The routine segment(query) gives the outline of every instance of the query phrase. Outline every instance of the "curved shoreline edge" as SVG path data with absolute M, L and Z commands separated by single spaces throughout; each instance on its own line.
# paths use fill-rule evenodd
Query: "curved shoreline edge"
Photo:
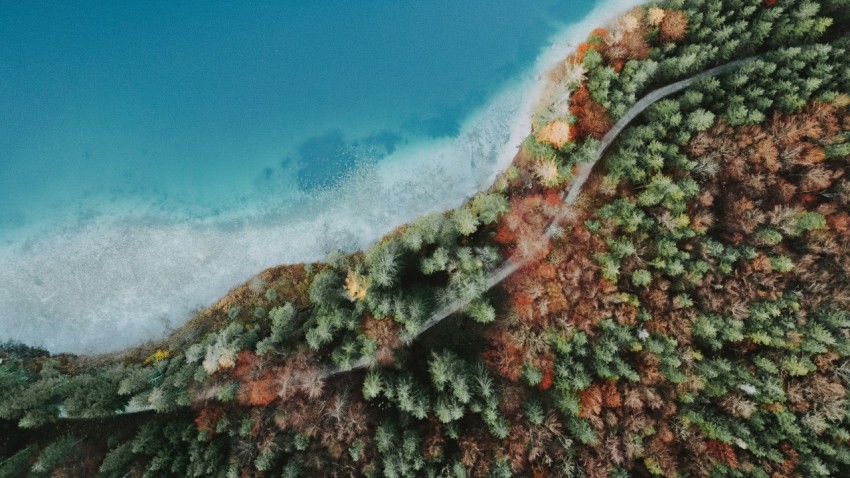
M 641 98 L 622 116 L 602 139 L 592 160 L 579 166 L 580 171 L 564 192 L 562 205 L 545 230 L 543 238 L 548 241 L 552 236 L 561 221 L 568 216 L 592 171 L 622 131 L 647 108 L 656 102 L 687 88 L 700 79 L 721 74 L 764 56 L 764 54 L 732 61 L 722 65 L 716 66 L 687 78 L 653 90 Z M 462 310 L 469 305 L 470 301 L 456 301 L 435 311 L 423 324 L 415 335 L 407 335 L 403 341 L 409 344 L 446 318 Z M 515 260 L 509 257 L 505 262 L 490 274 L 481 293 L 488 291 L 530 262 L 529 260 Z M 377 362 L 371 357 L 363 357 L 353 363 L 350 368 L 343 369 L 335 366 L 324 369 L 317 374 L 324 380 L 349 372 L 353 372 L 373 366 Z M 142 413 L 156 410 L 153 406 L 130 405 L 115 415 Z M 64 406 L 60 406 L 60 418 L 69 418 Z
M 754 0 L 747 10 L 736 0 L 693 0 L 690 9 L 675 0 L 663 0 L 631 10 L 605 28 L 597 28 L 549 76 L 552 83 L 534 111 L 532 133 L 511 165 L 489 188 L 453 210 L 430 214 L 389 233 L 363 252 L 330 254 L 324 262 L 271 268 L 233 291 L 163 340 L 106 356 L 55 355 L 23 345 L 0 346 L 0 432 L 0 475 L 18 476 L 61 469 L 65 475 L 249 476 L 486 477 L 539 476 L 614 478 L 658 476 L 845 476 L 850 468 L 850 52 L 848 0 L 817 0 L 824 13 L 798 29 L 799 12 L 786 5 L 813 5 L 809 0 Z M 713 22 L 702 15 L 720 5 Z
M 10 339 L 44 347 L 54 353 L 106 353 L 161 337 L 190 319 L 192 312 L 216 302 L 229 291 L 275 264 L 320 261 L 329 250 L 340 249 L 350 251 L 365 248 L 383 235 L 418 216 L 459 206 L 464 199 L 490 186 L 497 175 L 513 161 L 520 143 L 530 132 L 530 112 L 546 82 L 536 81 L 597 25 L 641 2 L 610 0 L 598 4 L 578 22 L 567 24 L 538 57 L 530 71 L 498 93 L 483 107 L 469 116 L 456 141 L 480 128 L 486 132 L 495 127 L 507 134 L 501 148 L 489 150 L 463 184 L 453 184 L 455 178 L 449 174 L 457 161 L 443 141 L 434 142 L 432 153 L 442 156 L 442 182 L 436 190 L 416 192 L 416 197 L 390 212 L 378 207 L 352 208 L 342 216 L 359 215 L 359 220 L 338 223 L 339 216 L 323 213 L 288 225 L 264 224 L 249 227 L 234 226 L 230 232 L 220 230 L 206 222 L 166 225 L 113 221 L 107 218 L 88 225 L 85 232 L 34 241 L 23 247 L 7 248 L 0 274 L 0 306 L 5 340 Z M 364 199 L 377 207 L 381 201 L 369 197 L 368 187 L 379 187 L 387 199 L 409 191 L 411 183 L 391 176 L 397 166 L 389 157 L 386 164 L 379 164 L 377 172 L 354 179 L 345 191 L 333 193 L 338 198 L 347 196 L 352 204 Z M 506 110 L 514 114 L 487 125 Z M 316 242 L 301 239 L 315 236 L 318 229 L 320 238 Z M 326 205 L 334 199 L 329 195 L 321 200 Z M 427 157 L 428 149 L 413 154 Z

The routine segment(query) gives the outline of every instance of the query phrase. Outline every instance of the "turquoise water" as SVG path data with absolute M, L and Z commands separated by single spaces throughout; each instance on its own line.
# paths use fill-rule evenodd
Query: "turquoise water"
M 586 16 L 595 2 L 558 0 L 522 2 L 498 0 L 223 2 L 64 2 L 6 2 L 0 4 L 0 338 L 15 338 L 56 350 L 87 351 L 111 350 L 156 336 L 186 320 L 191 309 L 203 306 L 260 270 L 279 263 L 321 259 L 329 250 L 361 248 L 394 226 L 422 213 L 452 207 L 485 185 L 516 148 L 516 123 L 543 53 L 566 26 Z
M 4 118 L 0 132 L 0 230 L 6 231 L 99 206 L 107 198 L 155 201 L 164 209 L 183 208 L 205 217 L 232 208 L 235 201 L 255 199 L 258 188 L 277 186 L 294 175 L 301 190 L 330 185 L 371 150 L 371 161 L 403 141 L 456 134 L 462 120 L 500 87 L 528 67 L 554 30 L 553 19 L 585 14 L 590 4 L 554 1 L 369 1 L 357 2 L 215 2 L 201 10 L 197 2 L 139 2 L 135 5 L 110 2 L 7 2 L 0 6 L 0 101 Z

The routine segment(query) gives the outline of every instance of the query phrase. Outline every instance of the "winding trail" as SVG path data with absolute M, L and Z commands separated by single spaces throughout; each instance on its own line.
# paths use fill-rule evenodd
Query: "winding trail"
M 683 80 L 659 88 L 648 93 L 634 104 L 612 127 L 603 137 L 592 161 L 580 164 L 575 178 L 563 194 L 563 205 L 558 213 L 551 220 L 542 237 L 543 240 L 549 240 L 557 229 L 558 224 L 568 216 L 592 170 L 619 135 L 628 125 L 648 107 L 661 99 L 683 90 L 702 78 L 715 76 L 763 56 L 757 55 L 726 63 L 709 69 Z M 405 344 L 411 342 L 449 316 L 465 308 L 470 301 L 460 300 L 446 305 L 435 312 L 426 320 L 417 334 L 404 337 Z M 518 270 L 530 262 L 527 260 L 518 262 L 509 258 L 499 267 L 492 272 L 482 288 L 481 293 L 488 291 Z M 326 367 L 319 372 L 319 378 L 326 379 L 345 373 L 370 367 L 375 363 L 372 357 L 361 357 L 348 368 Z M 152 411 L 153 407 L 149 406 L 137 407 L 127 407 L 115 415 L 122 415 Z M 60 418 L 74 418 L 68 416 L 64 406 L 59 405 Z
M 592 161 L 580 164 L 576 176 L 563 195 L 563 205 L 557 215 L 552 218 L 543 236 L 543 240 L 549 240 L 557 229 L 558 224 L 568 216 L 592 170 L 619 135 L 628 125 L 648 107 L 661 99 L 683 90 L 703 78 L 717 75 L 760 57 L 753 56 L 733 61 L 709 69 L 690 77 L 654 90 L 644 96 L 633 105 L 611 128 L 603 137 Z M 470 302 L 461 300 L 446 305 L 431 315 L 417 334 L 404 337 L 405 344 L 411 342 L 447 317 L 465 308 Z M 488 291 L 519 269 L 528 264 L 528 260 L 518 262 L 509 258 L 488 277 L 482 292 Z M 342 369 L 338 367 L 329 367 L 322 373 L 325 379 L 344 373 L 368 367 L 374 363 L 374 359 L 363 357 L 352 364 L 351 369 Z

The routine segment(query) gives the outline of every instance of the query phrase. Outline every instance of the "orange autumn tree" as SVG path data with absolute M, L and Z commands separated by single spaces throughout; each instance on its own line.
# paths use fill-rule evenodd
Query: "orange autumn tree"
M 613 122 L 609 116 L 607 110 L 593 99 L 586 85 L 582 85 L 579 89 L 575 91 L 571 97 L 570 111 L 575 117 L 575 121 L 573 135 L 577 140 L 583 140 L 587 138 L 601 139 L 604 135 L 612 126 Z
M 668 43 L 675 43 L 683 40 L 688 30 L 688 22 L 687 15 L 683 12 L 679 10 L 667 10 L 664 15 L 659 25 L 659 35 L 661 40 Z
M 279 385 L 275 375 L 276 370 L 265 367 L 263 359 L 255 354 L 244 350 L 239 354 L 236 365 L 232 374 L 242 382 L 237 397 L 240 404 L 252 406 L 265 406 L 278 398 Z
M 538 141 L 552 145 L 555 149 L 559 149 L 572 140 L 571 131 L 571 127 L 567 122 L 560 120 L 553 121 L 535 133 L 535 137 Z

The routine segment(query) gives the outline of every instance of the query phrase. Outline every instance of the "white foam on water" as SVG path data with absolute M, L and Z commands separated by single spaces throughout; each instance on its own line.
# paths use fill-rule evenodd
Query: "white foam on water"
M 468 118 L 457 136 L 405 145 L 376 165 L 359 169 L 335 189 L 314 194 L 305 205 L 279 214 L 258 203 L 240 218 L 187 220 L 176 210 L 171 221 L 136 213 L 132 218 L 116 210 L 99 213 L 65 229 L 0 247 L 0 341 L 12 339 L 58 352 L 91 353 L 113 351 L 159 337 L 188 319 L 192 311 L 213 303 L 230 289 L 264 269 L 282 263 L 322 260 L 331 250 L 353 251 L 369 245 L 388 231 L 423 214 L 458 206 L 474 193 L 489 186 L 498 173 L 509 165 L 530 128 L 530 114 L 545 81 L 542 74 L 563 58 L 596 26 L 612 15 L 640 3 L 635 0 L 615 0 L 599 3 L 585 19 L 566 26 L 541 55 L 529 73 L 506 87 L 485 106 Z

